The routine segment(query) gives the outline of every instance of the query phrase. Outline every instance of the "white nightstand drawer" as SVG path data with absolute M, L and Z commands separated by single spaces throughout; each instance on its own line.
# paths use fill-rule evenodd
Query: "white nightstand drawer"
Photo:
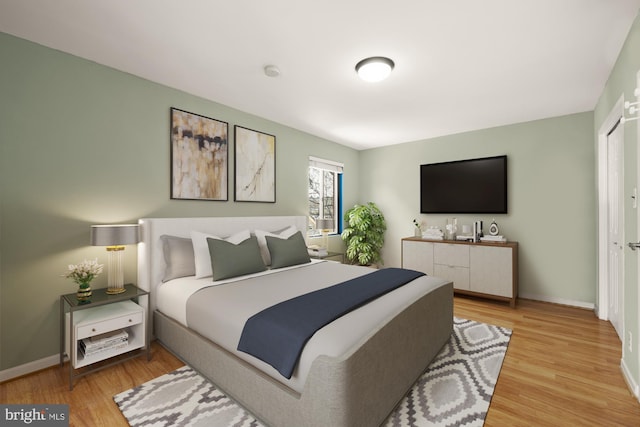
M 138 311 L 119 317 L 90 324 L 80 325 L 77 328 L 77 334 L 76 339 L 80 339 L 119 329 L 121 329 L 142 323 L 143 319 L 143 311 Z

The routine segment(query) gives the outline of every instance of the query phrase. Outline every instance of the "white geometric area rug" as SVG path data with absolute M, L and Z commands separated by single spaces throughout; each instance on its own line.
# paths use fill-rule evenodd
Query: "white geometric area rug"
M 511 336 L 509 329 L 454 317 L 454 328 L 450 339 L 382 426 L 389 427 L 464 426 L 483 426 L 493 392 Z M 187 365 L 172 372 L 114 396 L 114 400 L 131 426 L 160 427 L 178 426 L 203 427 L 265 427 L 259 421 Z
M 485 419 L 511 336 L 511 330 L 501 327 L 454 317 L 454 332 L 447 343 L 395 409 L 383 425 L 387 427 L 458 426 L 482 426 Z

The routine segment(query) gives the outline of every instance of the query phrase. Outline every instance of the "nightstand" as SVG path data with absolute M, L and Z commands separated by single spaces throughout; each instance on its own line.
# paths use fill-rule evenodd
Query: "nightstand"
M 310 255 L 310 258 L 314 259 L 318 259 L 336 261 L 342 263 L 344 263 L 344 255 L 343 253 L 335 252 L 329 252 L 325 255 Z
M 69 359 L 69 385 L 71 391 L 74 379 L 145 354 L 150 361 L 150 335 L 148 330 L 150 323 L 149 312 L 136 303 L 140 297 L 146 297 L 148 302 L 149 293 L 131 284 L 125 284 L 125 292 L 115 295 L 108 295 L 105 288 L 94 290 L 90 302 L 79 302 L 75 293 L 60 295 L 60 365 L 63 366 L 65 352 Z

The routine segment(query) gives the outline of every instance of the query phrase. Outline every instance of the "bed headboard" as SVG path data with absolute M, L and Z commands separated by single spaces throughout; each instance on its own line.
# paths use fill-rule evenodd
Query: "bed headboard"
M 275 233 L 294 224 L 301 231 L 306 241 L 307 217 L 303 216 L 262 216 L 260 217 L 205 217 L 183 218 L 144 218 L 139 220 L 140 232 L 140 242 L 138 246 L 138 287 L 145 290 L 150 291 L 150 310 L 155 310 L 155 289 L 161 282 L 165 269 L 165 263 L 162 243 L 160 237 L 166 235 L 189 238 L 192 230 L 215 235 L 222 237 L 226 237 L 242 230 L 248 229 L 252 232 L 257 229 Z

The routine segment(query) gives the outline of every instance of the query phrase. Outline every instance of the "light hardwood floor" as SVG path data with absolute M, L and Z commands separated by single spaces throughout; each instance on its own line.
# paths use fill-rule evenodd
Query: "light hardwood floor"
M 456 316 L 506 327 L 512 329 L 512 336 L 484 426 L 640 426 L 640 404 L 628 389 L 620 369 L 621 353 L 621 343 L 610 323 L 600 320 L 589 310 L 519 299 L 516 309 L 500 304 L 492 304 L 480 300 L 456 298 L 454 312 Z
M 629 391 L 620 371 L 621 344 L 610 323 L 597 320 L 592 311 L 520 299 L 515 310 L 502 303 L 456 297 L 454 312 L 456 316 L 511 328 L 513 333 L 484 426 L 640 426 L 640 404 Z M 142 357 L 78 379 L 73 390 L 69 392 L 67 370 L 55 367 L 0 384 L 0 403 L 70 403 L 70 426 L 127 426 L 113 399 L 113 395 L 180 367 L 182 363 L 156 342 L 152 346 L 152 360 L 148 362 Z

